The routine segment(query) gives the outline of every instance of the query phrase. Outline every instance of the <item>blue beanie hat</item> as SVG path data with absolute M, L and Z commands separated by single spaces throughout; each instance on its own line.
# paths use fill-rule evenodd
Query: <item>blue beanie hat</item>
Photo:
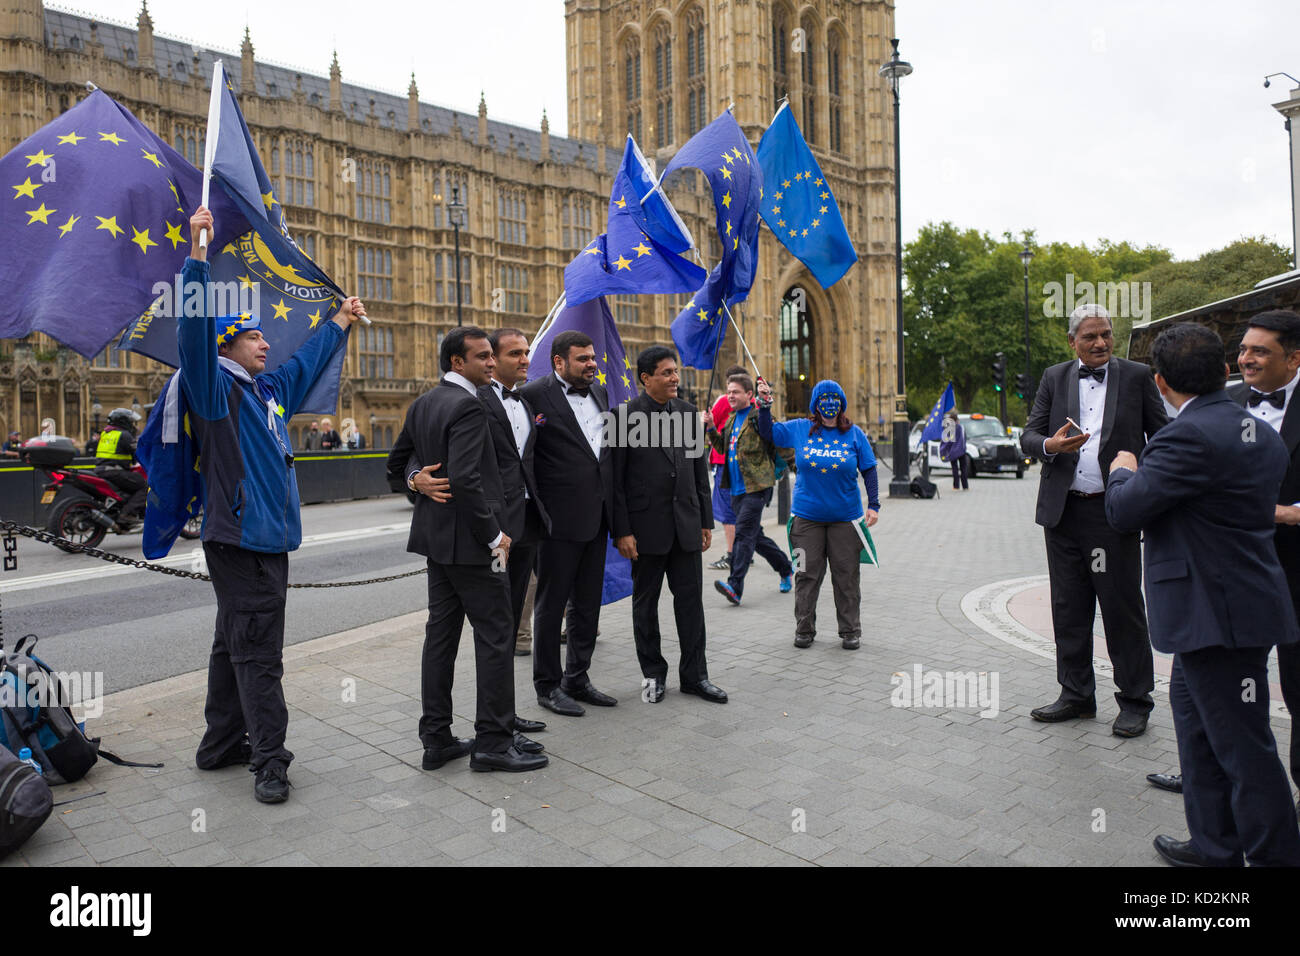
M 229 344 L 241 333 L 260 329 L 260 318 L 252 313 L 243 313 L 236 315 L 228 315 L 220 317 L 216 320 L 217 333 L 217 343 L 219 347 Z
M 827 379 L 817 383 L 812 392 L 809 407 L 811 411 L 829 418 L 834 419 L 847 408 L 847 400 L 844 392 L 837 382 Z

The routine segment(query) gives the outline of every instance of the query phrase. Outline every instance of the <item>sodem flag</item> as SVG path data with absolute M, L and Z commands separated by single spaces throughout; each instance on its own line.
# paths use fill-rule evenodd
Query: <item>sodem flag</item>
M 925 426 L 920 437 L 921 442 L 938 441 L 942 440 L 943 417 L 947 412 L 955 407 L 955 400 L 953 386 L 950 381 L 947 386 L 931 410 L 925 421 Z
M 219 239 L 223 224 L 215 205 L 213 210 L 218 239 L 209 246 L 211 306 L 220 314 L 257 313 L 261 319 L 261 331 L 270 345 L 266 370 L 273 370 L 285 361 L 332 316 L 346 296 L 290 237 L 283 213 L 223 69 L 218 80 L 219 111 L 216 125 L 208 133 L 213 169 L 212 202 L 222 193 L 237 209 L 247 230 L 230 240 Z M 175 291 L 163 296 L 125 330 L 118 347 L 142 353 L 170 365 L 179 366 L 175 313 L 162 305 L 179 301 Z M 326 415 L 335 411 L 346 346 L 342 344 L 298 411 Z
M 796 258 L 803 262 L 823 288 L 828 288 L 840 279 L 858 259 L 834 197 L 787 104 L 783 102 L 760 142 L 757 153 L 766 186 L 761 212 L 762 217 L 774 234 Z
M 156 298 L 155 284 L 167 285 L 181 269 L 190 244 L 188 217 L 201 195 L 201 173 L 106 93 L 96 90 L 0 159 L 0 302 L 0 338 L 18 338 L 39 330 L 90 359 Z M 224 196 L 213 202 L 218 242 L 225 243 L 249 228 L 244 218 Z

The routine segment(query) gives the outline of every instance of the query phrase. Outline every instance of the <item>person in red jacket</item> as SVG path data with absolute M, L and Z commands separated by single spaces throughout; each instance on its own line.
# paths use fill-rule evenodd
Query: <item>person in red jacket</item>
M 722 473 L 726 460 L 723 453 L 710 449 L 710 465 L 713 470 L 713 486 L 712 505 L 715 521 L 723 526 L 726 544 L 726 553 L 708 566 L 715 570 L 729 570 L 734 542 L 736 517 L 731 507 L 730 496 L 722 486 Z M 732 411 L 724 390 L 712 406 L 711 413 L 715 427 L 720 433 Z M 734 374 L 742 374 L 746 371 L 743 366 L 735 365 L 726 370 L 723 376 L 724 383 Z

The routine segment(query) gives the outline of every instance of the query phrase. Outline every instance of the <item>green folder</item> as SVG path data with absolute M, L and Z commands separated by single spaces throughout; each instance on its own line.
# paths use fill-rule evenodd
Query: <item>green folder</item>
M 853 523 L 855 529 L 863 546 L 859 556 L 859 563 L 880 567 L 880 562 L 877 550 L 864 517 Z M 794 560 L 794 547 L 792 541 L 793 516 L 787 521 L 787 534 L 788 546 L 792 561 Z

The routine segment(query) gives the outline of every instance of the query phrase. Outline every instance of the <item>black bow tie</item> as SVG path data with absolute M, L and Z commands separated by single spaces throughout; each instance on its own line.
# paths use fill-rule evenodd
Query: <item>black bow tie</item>
M 1263 393 L 1254 389 L 1248 398 L 1248 403 L 1250 407 L 1256 407 L 1263 402 L 1267 402 L 1276 409 L 1283 409 L 1286 401 L 1285 389 L 1281 389 L 1270 393 Z
M 501 396 L 503 400 L 508 399 L 512 399 L 518 401 L 522 400 L 517 390 L 509 389 L 501 385 Z
M 1084 365 L 1080 365 L 1078 374 L 1080 378 L 1093 377 L 1098 382 L 1104 382 L 1106 371 L 1105 366 L 1093 368 Z
M 590 396 L 590 386 L 582 387 L 569 386 L 566 393 L 568 395 L 572 395 L 576 394 L 586 398 Z

